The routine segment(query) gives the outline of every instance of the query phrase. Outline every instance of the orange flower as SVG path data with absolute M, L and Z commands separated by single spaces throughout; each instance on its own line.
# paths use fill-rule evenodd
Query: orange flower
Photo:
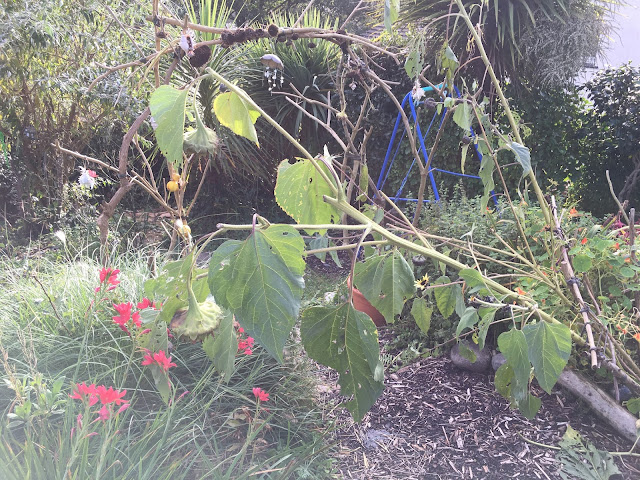
M 587 243 L 587 238 L 584 238 L 581 240 L 581 244 L 584 245 Z
M 640 341 L 640 332 L 633 335 L 634 340 L 635 338 L 639 343 Z
M 526 295 L 526 292 L 524 291 L 519 287 L 518 288 L 517 286 L 516 291 L 519 295 Z
M 579 215 L 579 214 L 576 208 L 574 207 L 575 208 L 571 208 L 569 212 L 570 217 L 573 217 Z
M 631 261 L 630 257 L 625 258 L 625 263 L 631 263 Z
M 620 246 L 618 242 L 616 242 L 613 246 L 613 248 L 612 246 L 613 250 L 618 250 Z

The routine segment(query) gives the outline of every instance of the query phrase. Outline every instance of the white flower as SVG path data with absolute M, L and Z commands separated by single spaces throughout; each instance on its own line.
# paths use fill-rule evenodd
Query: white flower
M 412 97 L 414 102 L 416 103 L 420 101 L 425 95 L 425 91 L 421 88 L 419 81 L 416 81 L 412 90 Z
M 180 40 L 179 45 L 188 57 L 194 56 L 194 34 L 192 30 L 188 30 L 182 34 Z

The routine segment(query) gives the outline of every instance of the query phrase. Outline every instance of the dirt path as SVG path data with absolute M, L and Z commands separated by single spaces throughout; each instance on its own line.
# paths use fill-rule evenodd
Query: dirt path
M 549 480 L 562 478 L 559 473 L 560 464 L 555 458 L 556 451 L 529 443 L 524 438 L 543 444 L 557 445 L 568 423 L 600 449 L 626 451 L 631 446 L 561 390 L 555 391 L 552 395 L 536 392 L 542 398 L 543 406 L 535 419 L 529 420 L 509 408 L 508 403 L 496 392 L 490 375 L 476 374 L 457 369 L 446 358 L 427 358 L 386 377 L 386 390 L 360 425 L 355 425 L 348 415 L 340 413 L 337 436 L 341 477 L 347 479 L 544 479 Z M 625 479 L 640 479 L 640 460 L 616 459 L 617 464 Z M 329 402 L 337 400 L 336 389 L 325 388 L 324 398 Z

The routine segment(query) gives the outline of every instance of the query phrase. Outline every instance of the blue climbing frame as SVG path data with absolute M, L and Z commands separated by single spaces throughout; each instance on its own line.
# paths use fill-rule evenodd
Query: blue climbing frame
M 419 143 L 419 151 L 424 157 L 425 165 L 429 165 L 429 159 L 426 147 L 424 142 L 432 127 L 436 118 L 440 115 L 440 119 L 438 128 L 441 128 L 446 114 L 446 106 L 439 115 L 436 110 L 424 135 L 423 135 L 418 120 L 416 110 L 416 104 L 413 100 L 412 92 L 408 92 L 400 105 L 404 109 L 408 101 L 410 107 L 411 115 L 416 126 L 416 132 Z M 406 129 L 403 128 L 401 137 L 391 158 L 393 147 L 402 118 L 401 114 L 399 111 L 394 127 L 379 177 L 376 186 L 380 191 L 384 186 L 398 154 L 399 148 L 406 134 Z M 452 175 L 476 179 L 481 179 L 477 176 L 454 172 L 436 168 L 431 165 L 428 172 L 436 203 L 440 201 L 440 197 L 434 177 L 434 172 L 439 172 Z M 407 181 L 416 162 L 414 158 L 399 188 L 394 197 L 389 197 L 394 201 L 412 201 L 417 202 L 417 199 L 402 197 L 401 195 Z M 482 161 L 483 155 L 474 141 L 473 146 L 479 161 Z M 499 206 L 494 191 L 490 191 L 496 208 Z M 459 99 L 461 96 L 460 91 L 454 85 L 454 90 Z M 476 136 L 475 132 L 471 126 L 470 131 L 471 139 Z M 424 92 L 432 91 L 434 87 L 423 87 Z M 441 90 L 445 85 L 441 84 L 436 87 Z M 424 200 L 425 203 L 431 200 Z

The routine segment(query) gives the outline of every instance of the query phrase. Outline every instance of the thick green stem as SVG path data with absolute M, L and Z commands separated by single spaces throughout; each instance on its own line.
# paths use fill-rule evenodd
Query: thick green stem
M 460 11 L 460 15 L 465 21 L 477 47 L 478 51 L 484 62 L 497 94 L 504 109 L 516 141 L 520 144 L 524 145 L 516 122 L 509 105 L 484 48 L 482 40 L 471 20 L 461 0 L 455 0 Z M 546 221 L 550 226 L 552 220 L 550 211 L 532 169 L 528 174 Z

